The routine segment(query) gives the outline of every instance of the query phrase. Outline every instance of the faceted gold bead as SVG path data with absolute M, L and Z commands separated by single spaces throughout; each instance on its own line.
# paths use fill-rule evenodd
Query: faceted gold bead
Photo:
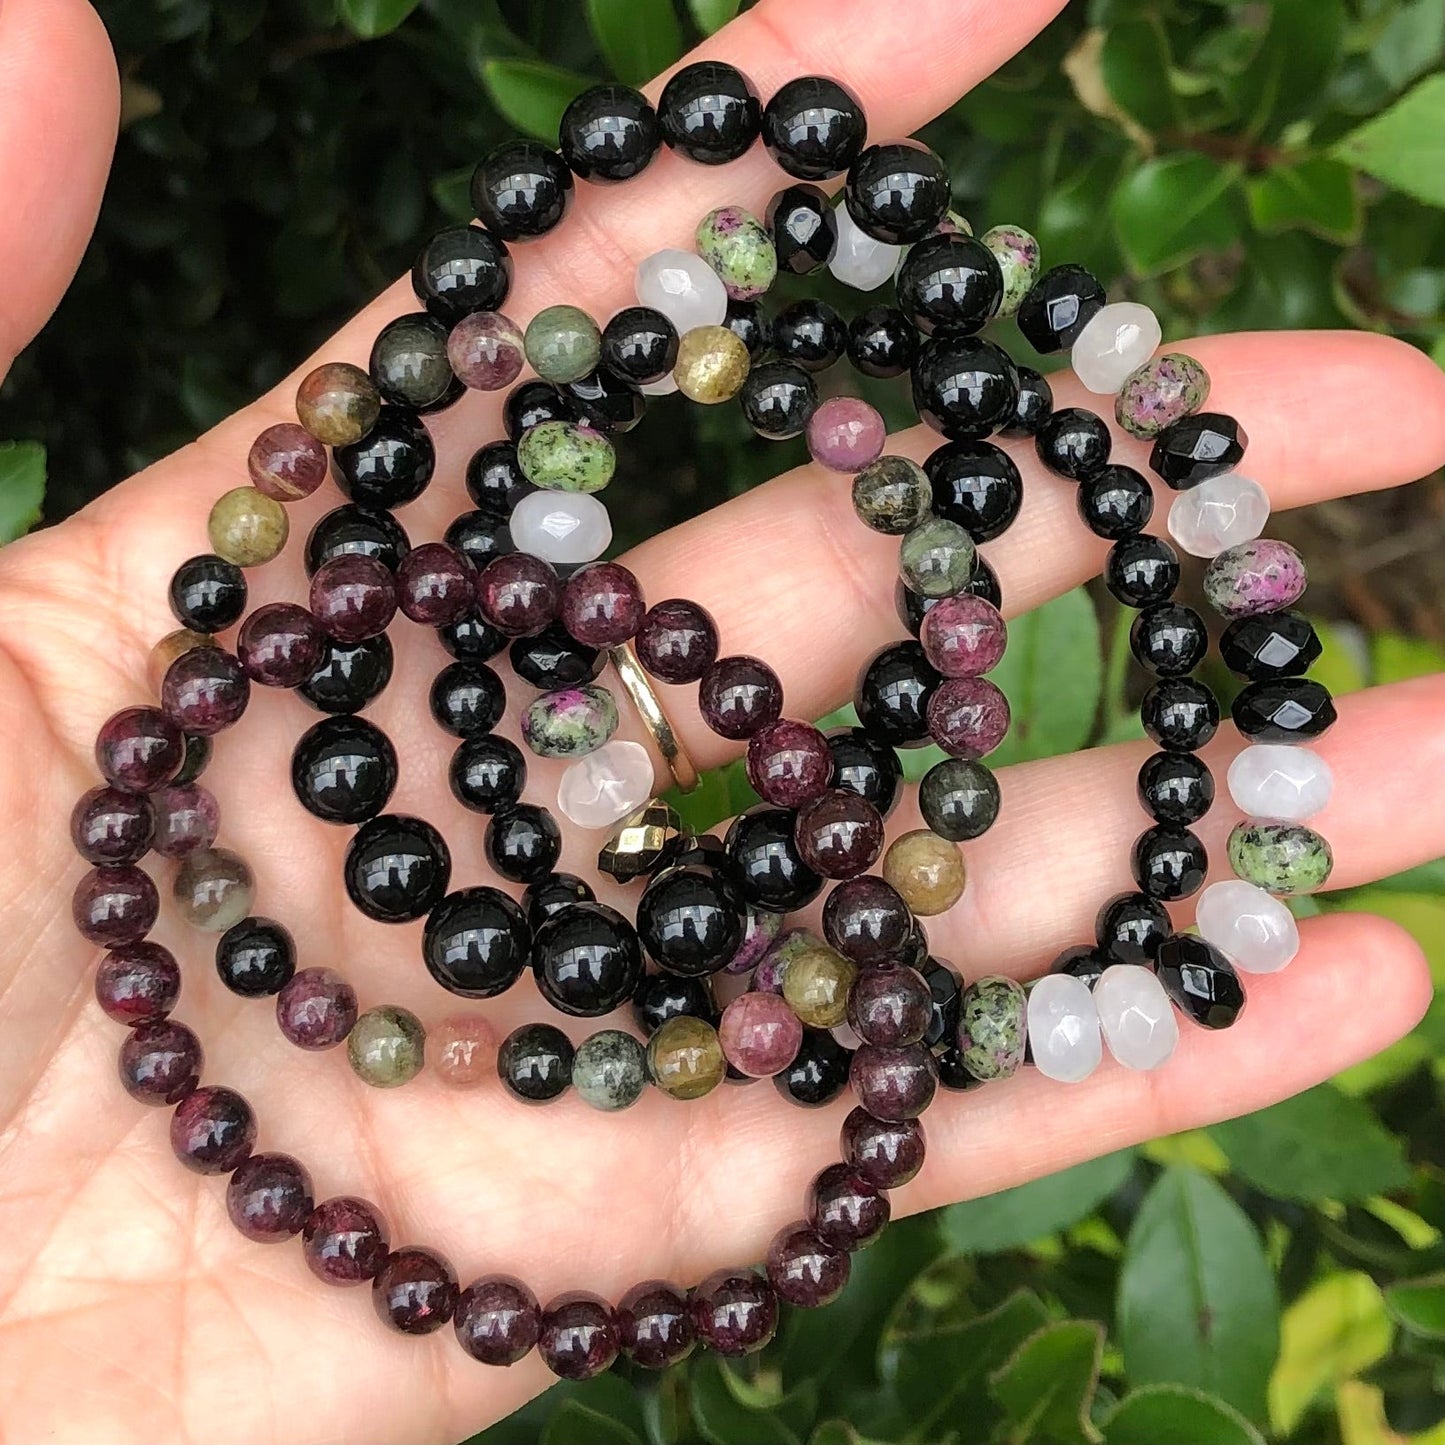
M 659 799 L 651 799 L 618 823 L 598 854 L 598 868 L 621 882 L 632 881 L 651 871 L 660 862 L 667 847 L 679 837 L 681 829 L 680 819 L 672 807 Z
M 896 839 L 884 855 L 882 869 L 884 879 L 898 891 L 915 915 L 927 917 L 945 912 L 957 902 L 965 887 L 965 864 L 958 845 L 926 829 L 920 829 L 905 834 Z
M 751 366 L 746 344 L 724 325 L 694 327 L 682 336 L 673 375 L 679 389 L 691 400 L 705 404 L 715 404 L 729 401 L 739 392 Z
M 216 646 L 215 637 L 195 632 L 185 628 L 180 628 L 166 635 L 152 647 L 148 661 L 148 680 L 154 693 L 158 696 L 165 676 L 171 665 L 181 656 L 198 648 Z
M 228 561 L 243 568 L 261 565 L 277 556 L 285 546 L 289 531 L 288 515 L 283 505 L 252 487 L 238 487 L 224 494 L 213 506 L 208 522 L 208 534 L 213 551 Z
M 718 1034 L 711 1024 L 694 1016 L 680 1015 L 667 1020 L 655 1031 L 648 1043 L 647 1060 L 650 1074 L 657 1087 L 672 1098 L 690 1100 L 707 1094 L 721 1083 L 726 1073 L 726 1062 Z
M 856 965 L 822 942 L 812 942 L 790 958 L 783 976 L 783 997 L 801 1022 L 810 1027 L 828 1030 L 845 1022 L 848 996 L 857 973 Z
M 349 445 L 362 439 L 376 423 L 382 399 L 366 371 L 348 363 L 326 363 L 310 372 L 302 381 L 297 391 L 296 406 L 298 420 L 315 439 L 332 447 Z

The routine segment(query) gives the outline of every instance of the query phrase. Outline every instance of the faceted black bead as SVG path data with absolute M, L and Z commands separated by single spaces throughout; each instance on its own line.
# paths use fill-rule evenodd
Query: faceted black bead
M 456 659 L 483 662 L 495 657 L 507 645 L 508 637 L 478 617 L 473 616 L 437 629 L 436 634 L 446 651 Z
M 860 374 L 875 378 L 892 378 L 910 370 L 916 359 L 919 343 L 917 331 L 901 310 L 881 304 L 864 311 L 848 325 L 848 357 Z
M 487 825 L 484 840 L 487 857 L 497 872 L 510 881 L 524 883 L 539 881 L 554 870 L 561 853 L 561 834 L 555 819 L 544 807 L 528 804 L 517 804 L 492 814 Z
M 774 1084 L 780 1094 L 791 1102 L 806 1107 L 822 1107 L 838 1097 L 846 1087 L 853 1052 L 839 1043 L 829 1031 L 804 1027 L 802 1045 L 792 1063 L 774 1078 Z
M 1156 438 L 1151 454 L 1151 468 L 1174 490 L 1187 490 L 1204 481 L 1235 469 L 1242 460 L 1248 443 L 1247 434 L 1234 418 L 1219 413 L 1201 412 L 1182 418 L 1167 428 Z
M 269 918 L 250 915 L 224 932 L 216 944 L 215 965 L 222 983 L 232 992 L 243 997 L 255 998 L 276 995 L 294 975 L 296 962 L 295 944 L 291 934 L 281 923 Z
M 1097 414 L 1082 408 L 1064 408 L 1053 412 L 1036 434 L 1036 448 L 1040 461 L 1056 474 L 1082 482 L 1101 473 L 1109 462 L 1112 442 L 1107 424 Z
M 932 485 L 933 509 L 937 514 L 962 526 L 977 544 L 1000 536 L 1016 519 L 1023 500 L 1023 482 L 1017 465 L 1007 453 L 991 443 L 980 441 L 953 441 L 934 451 L 923 464 Z
M 507 437 L 514 443 L 531 428 L 544 422 L 557 420 L 575 422 L 582 418 L 574 402 L 550 383 L 540 380 L 531 380 L 517 385 L 508 393 L 503 410 L 504 429 Z
M 464 738 L 452 757 L 449 768 L 449 780 L 453 794 L 462 805 L 473 811 L 488 814 L 509 808 L 519 799 L 526 782 L 527 766 L 521 750 L 508 739 L 497 735 L 487 734 Z
M 355 644 L 344 644 L 328 638 L 323 660 L 311 677 L 297 689 L 298 694 L 320 711 L 333 714 L 353 714 L 361 711 L 379 696 L 389 684 L 393 669 L 393 650 L 389 639 L 384 633 Z
M 774 440 L 784 440 L 801 435 L 818 402 L 817 385 L 808 371 L 793 361 L 771 361 L 752 368 L 743 382 L 739 398 L 744 417 L 757 435 Z
M 728 878 L 710 869 L 695 867 L 671 867 L 656 875 L 647 885 L 637 906 L 637 930 L 649 957 L 663 970 L 690 976 L 714 973 L 734 956 L 743 939 L 743 903 Z
M 456 379 L 452 372 L 447 352 L 448 323 L 423 311 L 403 315 L 386 324 L 379 333 L 371 351 L 369 368 L 371 377 L 385 403 L 414 411 L 434 407 L 445 398 Z
M 559 143 L 562 156 L 577 178 L 596 183 L 615 183 L 634 178 L 648 166 L 661 146 L 662 134 L 656 111 L 639 91 L 619 84 L 607 83 L 589 87 L 568 104 L 560 122 Z
M 761 804 L 734 818 L 724 842 L 734 865 L 744 899 L 759 908 L 774 912 L 793 912 L 807 906 L 822 890 L 823 880 L 803 863 L 794 841 L 794 812 Z
M 444 535 L 445 542 L 460 552 L 480 571 L 493 557 L 516 551 L 508 521 L 492 512 L 478 509 L 459 514 L 448 526 Z
M 1232 622 L 1224 631 L 1220 644 L 1220 656 L 1230 670 L 1251 680 L 1258 681 L 1303 674 L 1321 655 L 1321 643 L 1313 624 L 1302 614 L 1288 610 L 1245 617 Z
M 864 233 L 884 243 L 900 245 L 920 241 L 934 230 L 945 217 L 951 198 L 949 174 L 940 157 L 925 145 L 912 139 L 870 146 L 861 153 L 848 172 L 844 199 L 853 220 Z
M 462 997 L 476 999 L 495 997 L 513 985 L 530 959 L 532 931 L 522 909 L 507 895 L 492 887 L 471 887 L 447 895 L 430 911 L 423 935 L 422 956 L 430 975 L 446 990 Z
M 607 659 L 601 650 L 576 642 L 560 623 L 553 623 L 536 636 L 516 639 L 511 645 L 509 655 L 513 669 L 522 680 L 543 691 L 580 686 L 595 679 L 604 669 Z
M 438 673 L 430 690 L 429 700 L 432 717 L 447 732 L 459 738 L 475 737 L 491 732 L 501 720 L 505 709 L 505 688 L 497 673 L 483 663 L 471 661 L 453 661 Z
M 239 620 L 246 608 L 248 588 L 242 569 L 214 554 L 204 554 L 190 558 L 177 568 L 171 580 L 169 594 L 172 611 L 182 626 L 203 634 L 215 634 L 226 630 Z
M 1168 542 L 1146 533 L 1118 540 L 1110 550 L 1105 564 L 1104 579 L 1110 593 L 1120 602 L 1132 608 L 1141 608 L 1168 600 L 1177 588 L 1181 573 L 1179 555 Z
M 658 382 L 671 372 L 676 362 L 680 336 L 671 320 L 662 313 L 650 307 L 632 306 L 615 313 L 602 332 L 601 357 L 602 365 L 633 386 Z
M 398 406 L 385 406 L 371 430 L 361 441 L 333 449 L 332 458 L 341 491 L 359 508 L 390 510 L 415 500 L 429 485 L 435 470 L 435 448 L 425 426 L 412 412 Z
M 324 563 L 342 555 L 358 554 L 376 558 L 394 572 L 411 549 L 409 539 L 400 523 L 387 511 L 369 511 L 352 503 L 331 510 L 319 519 L 308 536 L 305 555 L 305 567 L 308 575 L 313 575 Z
M 298 741 L 293 752 L 291 771 L 292 786 L 302 806 L 315 816 L 329 822 L 355 825 L 374 817 L 384 809 L 395 788 L 398 776 L 398 762 L 394 747 L 383 731 L 363 719 L 345 715 L 323 719 L 307 730 Z
M 1145 477 L 1133 468 L 1118 464 L 1108 466 L 1080 483 L 1076 499 L 1081 518 L 1094 534 L 1109 540 L 1116 540 L 1141 533 L 1152 517 L 1154 509 L 1153 491 Z
M 1018 310 L 1016 319 L 1021 332 L 1037 352 L 1044 356 L 1072 347 L 1088 321 L 1102 309 L 1107 299 L 1105 288 L 1091 273 L 1078 265 L 1061 265 L 1044 273 L 1025 296 Z
M 1249 741 L 1263 743 L 1289 743 L 1315 740 L 1335 724 L 1337 716 L 1331 694 L 1322 684 L 1308 678 L 1288 677 L 1251 682 L 1236 695 L 1231 710 L 1236 729 Z
M 514 442 L 494 441 L 479 448 L 469 460 L 465 475 L 466 490 L 476 508 L 491 515 L 505 520 L 519 501 L 538 489 L 522 474 Z
M 1197 611 L 1189 606 L 1171 601 L 1153 604 L 1141 610 L 1133 620 L 1129 636 L 1131 651 L 1141 665 L 1161 676 L 1179 676 L 1191 672 L 1203 660 L 1208 648 L 1208 633 L 1203 619 Z
M 561 1030 L 549 1024 L 532 1023 L 522 1025 L 506 1037 L 499 1048 L 497 1066 L 501 1082 L 514 1097 L 528 1103 L 543 1103 L 560 1096 L 570 1085 L 574 1054 L 573 1046 Z
M 997 258 L 980 241 L 958 232 L 930 236 L 908 249 L 894 284 L 899 308 L 924 334 L 977 332 L 996 313 L 1003 297 L 1004 282 Z
M 629 384 L 609 371 L 600 368 L 577 380 L 563 385 L 562 390 L 572 401 L 585 421 L 594 428 L 607 434 L 619 434 L 629 432 L 642 421 L 646 410 L 646 398 Z
M 1017 402 L 1018 380 L 1016 368 L 1006 352 L 993 343 L 973 336 L 936 336 L 923 344 L 912 372 L 912 400 L 921 420 L 952 440 L 982 439 L 1002 426 L 1012 415 Z
M 1215 794 L 1215 784 L 1208 766 L 1194 753 L 1164 751 L 1153 754 L 1142 765 L 1138 775 L 1137 787 L 1140 803 L 1155 821 L 1185 828 L 1200 819 L 1211 807 Z
M 575 192 L 572 174 L 560 155 L 534 140 L 513 140 L 496 147 L 477 167 L 471 180 L 471 199 L 476 215 L 486 228 L 504 241 L 525 240 L 546 234 L 559 224 L 570 209 Z
M 1201 840 L 1189 830 L 1160 825 L 1141 834 L 1134 844 L 1131 860 L 1134 877 L 1140 889 L 1151 898 L 1166 901 L 1176 901 L 1193 895 L 1203 884 L 1208 867 L 1207 853 Z
M 500 310 L 508 296 L 513 274 L 513 263 L 504 244 L 496 236 L 476 225 L 457 225 L 438 232 L 420 250 L 411 272 L 414 291 L 426 310 L 451 325 L 472 312 Z
M 669 1018 L 686 1015 L 715 1022 L 718 1016 L 709 976 L 684 977 L 668 973 L 644 974 L 633 993 L 633 1015 L 644 1035 L 648 1037 Z
M 596 901 L 594 892 L 587 882 L 576 875 L 562 872 L 554 872 L 547 877 L 528 886 L 523 895 L 522 906 L 530 926 L 534 930 L 555 913 L 567 906 L 575 903 Z
M 1141 892 L 1120 893 L 1104 903 L 1096 916 L 1096 942 L 1108 961 L 1146 966 L 1152 963 L 1160 945 L 1173 929 L 1169 914 L 1162 903 Z
M 1162 679 L 1149 688 L 1141 701 L 1140 714 L 1145 731 L 1161 748 L 1174 751 L 1195 751 L 1205 746 L 1215 734 L 1220 720 L 1218 700 L 1208 686 L 1193 677 Z
M 820 180 L 845 173 L 858 157 L 866 141 L 867 120 L 860 100 L 837 81 L 821 76 L 805 76 L 785 83 L 774 95 L 763 111 L 762 136 L 765 147 L 782 171 L 804 180 Z
M 825 192 L 813 185 L 796 185 L 784 188 L 774 195 L 765 212 L 765 223 L 773 239 L 780 273 L 802 276 L 813 274 L 823 269 L 834 256 L 837 246 L 837 224 L 832 202 Z
M 920 786 L 920 804 L 927 826 L 940 836 L 956 843 L 981 837 L 996 821 L 1001 802 L 1000 788 L 992 771 L 979 761 L 964 763 L 956 759 L 948 759 L 931 769 Z
M 778 357 L 814 372 L 826 369 L 836 363 L 846 350 L 848 339 L 847 326 L 839 313 L 824 301 L 805 299 L 790 304 L 777 313 L 773 321 L 772 342 Z
M 956 1042 L 934 1051 L 934 1059 L 939 1085 L 954 1092 L 966 1092 L 980 1087 L 984 1082 L 968 1071 Z
M 833 763 L 829 787 L 850 791 L 866 799 L 886 818 L 895 808 L 901 792 L 903 777 L 902 769 L 893 748 L 871 737 L 861 728 L 842 727 L 829 731 L 827 740 Z
M 751 361 L 757 362 L 771 346 L 772 324 L 759 301 L 729 298 L 723 325 L 742 341 L 747 349 Z
M 1065 974 L 1078 979 L 1092 989 L 1104 971 L 1113 960 L 1105 956 L 1101 949 L 1085 946 L 1077 946 L 1067 949 L 1056 958 L 1050 968 L 1050 972 Z
M 445 894 L 450 876 L 451 858 L 442 835 L 425 820 L 407 815 L 383 815 L 361 824 L 348 847 L 342 872 L 351 901 L 366 916 L 381 923 L 407 923 L 430 912 Z
M 1221 951 L 1197 935 L 1175 934 L 1163 943 L 1157 955 L 1156 973 L 1173 1003 L 1197 1024 L 1210 1029 L 1227 1028 L 1237 1020 L 1246 1002 L 1244 990 L 1233 966 Z
M 722 62 L 704 61 L 685 66 L 671 77 L 662 91 L 658 107 L 663 136 L 669 147 L 697 162 L 712 165 L 725 163 L 742 157 L 760 133 L 763 108 L 757 91 L 740 71 Z
M 954 1039 L 958 1027 L 963 987 L 959 974 L 951 966 L 936 958 L 928 957 L 920 970 L 929 986 L 933 1002 L 932 1016 L 923 1041 L 931 1047 L 945 1045 Z
M 921 645 L 914 640 L 888 645 L 876 653 L 862 669 L 855 693 L 855 699 L 861 726 L 868 735 L 896 747 L 920 745 L 928 739 L 927 705 L 942 679 L 928 662 Z
M 543 997 L 562 1013 L 580 1017 L 600 1017 L 631 998 L 643 974 L 643 959 L 637 931 L 621 914 L 608 906 L 592 902 L 574 904 L 557 911 L 537 928 L 532 949 L 532 967 Z
M 1018 365 L 1016 369 L 1019 380 L 1019 395 L 1013 414 L 1001 428 L 1004 434 L 1012 436 L 1036 436 L 1053 413 L 1053 390 L 1045 377 L 1033 368 Z

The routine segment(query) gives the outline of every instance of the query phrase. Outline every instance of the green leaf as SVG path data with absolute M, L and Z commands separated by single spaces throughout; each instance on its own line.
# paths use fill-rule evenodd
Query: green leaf
M 508 122 L 531 135 L 552 143 L 556 140 L 562 113 L 573 98 L 592 82 L 586 77 L 540 61 L 509 59 L 484 60 L 480 68 L 482 81 L 492 102 Z
M 1380 633 L 1371 638 L 1371 652 L 1374 668 L 1374 682 L 1384 684 L 1433 675 L 1445 669 L 1445 650 L 1426 640 L 1393 633 Z
M 401 25 L 418 5 L 419 0 L 339 0 L 339 12 L 341 20 L 358 35 L 368 39 L 387 34 Z
M 0 442 L 0 543 L 9 542 L 26 533 L 41 520 L 47 478 L 46 449 L 41 443 L 30 441 Z
M 687 0 L 688 9 L 699 30 L 705 35 L 712 35 L 735 17 L 741 5 L 741 0 Z
M 684 42 L 680 26 L 671 0 L 587 0 L 587 17 L 593 36 L 614 74 L 625 83 L 635 85 L 648 81 L 671 66 L 684 51 Z
M 1314 113 L 1326 102 L 1328 84 L 1342 59 L 1345 24 L 1344 0 L 1272 0 L 1268 25 L 1249 64 L 1238 75 L 1227 80 L 1226 87 L 1248 130 L 1253 136 L 1277 131 L 1289 122 Z
M 1172 59 L 1167 35 L 1160 19 L 1152 13 L 1137 19 L 1120 22 L 1107 32 L 1100 55 L 1100 70 L 1106 88 L 1116 104 L 1151 132 L 1164 131 L 1180 122 L 1178 101 L 1171 84 Z
M 798 1437 L 771 1413 L 749 1409 L 739 1402 L 723 1377 L 721 1364 L 713 1357 L 702 1357 L 691 1370 L 691 1394 L 693 1413 L 699 1432 L 710 1445 L 799 1445 Z
M 1390 1314 L 1411 1334 L 1431 1340 L 1445 1340 L 1445 1273 L 1390 1284 L 1385 1291 L 1385 1301 Z
M 1279 167 L 1249 181 L 1247 191 L 1252 221 L 1261 230 L 1275 233 L 1290 229 L 1304 229 L 1331 241 L 1352 242 L 1358 238 L 1363 214 L 1353 169 L 1337 159 L 1322 155 L 1291 166 Z
M 1370 53 L 1370 60 L 1375 68 L 1394 89 L 1398 90 L 1436 66 L 1445 50 L 1445 0 L 1411 0 L 1396 12 Z
M 1267 1445 L 1263 1436 L 1246 1418 L 1226 1402 L 1205 1392 L 1180 1385 L 1158 1385 L 1146 1386 L 1130 1393 L 1101 1420 L 1106 1445 L 1160 1445 L 1164 1442 L 1188 1441 L 1190 1445 Z
M 1085 1217 L 1126 1183 L 1134 1164 L 1134 1151 L 1126 1149 L 988 1196 L 948 1206 L 941 1211 L 941 1226 L 945 1240 L 957 1251 L 969 1254 L 986 1254 L 1012 1249 L 1061 1231 Z
M 820 1422 L 808 1438 L 808 1445 L 883 1445 L 885 1443 L 861 1436 L 848 1421 L 838 1419 Z
M 1021 1345 L 1014 1355 L 991 1376 L 990 1385 L 1007 1416 L 1008 1426 L 1003 1438 L 1014 1445 L 1041 1439 L 1063 1445 L 1094 1445 L 1103 1438 L 1090 1420 L 1090 1407 L 1097 1384 L 1104 1329 L 1094 1322 L 1066 1321 L 1044 1327 Z
M 1169 1383 L 1192 1385 L 1219 1396 L 1256 1421 L 1265 1418 L 1267 1384 L 1278 1346 L 1279 1302 L 1273 1272 L 1254 1227 L 1233 1200 L 1209 1177 L 1187 1167 L 1166 1169 L 1144 1199 L 1129 1234 L 1119 1282 L 1116 1317 L 1127 1377 L 1136 1384 Z
M 548 1419 L 539 1437 L 539 1445 L 642 1445 L 641 1436 L 619 1421 L 574 1399 L 564 1401 Z
M 1238 182 L 1242 171 L 1235 165 L 1224 166 L 1200 154 L 1183 154 L 1147 160 L 1123 181 L 1112 197 L 1113 222 L 1129 266 L 1137 276 L 1146 277 L 1174 269 L 1203 252 L 1228 248 L 1239 236 Z
M 1424 79 L 1393 106 L 1346 135 L 1334 148 L 1334 154 L 1391 186 L 1434 206 L 1445 207 L 1445 75 L 1437 74 Z

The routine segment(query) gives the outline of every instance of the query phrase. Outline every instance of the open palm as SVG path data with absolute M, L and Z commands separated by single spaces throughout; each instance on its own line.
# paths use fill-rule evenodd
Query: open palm
M 93 783 L 92 738 L 110 711 L 147 698 L 147 651 L 170 626 L 164 590 L 176 563 L 204 548 L 205 516 L 216 496 L 245 480 L 245 453 L 257 431 L 292 414 L 293 381 L 54 528 L 0 554 L 0 1177 L 0 1439 L 449 1442 L 510 1411 L 549 1382 L 536 1356 L 506 1372 L 473 1364 L 444 1335 L 417 1342 L 386 1333 L 356 1293 L 322 1288 L 293 1247 L 260 1248 L 231 1230 L 217 1185 L 175 1167 L 161 1114 L 136 1108 L 114 1079 L 118 1034 L 90 997 L 94 953 L 71 931 L 66 904 L 78 870 L 64 827 L 72 800 Z M 835 1153 L 840 1111 L 788 1109 L 771 1089 L 725 1089 L 684 1108 L 654 1091 L 621 1119 L 571 1100 L 529 1111 L 491 1083 L 474 1092 L 366 1089 L 334 1054 L 301 1055 L 280 1037 L 269 1006 L 235 998 L 214 978 L 203 940 L 163 922 L 158 935 L 187 966 L 181 1015 L 206 1042 L 206 1079 L 235 1086 L 257 1107 L 263 1148 L 298 1154 L 311 1168 L 319 1197 L 356 1192 L 381 1205 L 396 1243 L 434 1244 L 469 1278 L 492 1269 L 520 1274 L 542 1298 L 567 1287 L 615 1296 L 648 1275 L 690 1283 L 718 1264 L 757 1257 L 773 1230 L 797 1214 L 806 1179 Z M 893 1205 L 914 1210 L 1008 1186 L 1137 1140 L 1257 1108 L 1308 1086 L 1388 1044 L 1420 1017 L 1430 985 L 1415 943 L 1383 919 L 1336 914 L 1305 923 L 1301 955 L 1288 974 L 1251 980 L 1252 1007 L 1228 1034 L 1188 1031 L 1168 1069 L 1146 1076 L 1106 1064 L 1087 1084 L 1064 1089 L 1030 1073 L 975 1095 L 942 1095 L 929 1114 L 930 1163 Z M 891 600 L 894 543 L 857 525 L 838 478 L 804 467 L 642 546 L 627 559 L 652 597 L 695 596 L 715 613 L 728 650 L 764 654 L 786 683 L 790 716 L 819 717 L 847 699 L 860 658 L 897 635 Z M 1188 343 L 1251 436 L 1250 468 L 1281 508 L 1407 482 L 1445 461 L 1445 379 L 1417 352 L 1377 336 L 1317 333 L 1214 337 Z M 0 72 L 13 76 L 0 117 L 0 191 L 22 200 L 0 219 L 0 272 L 12 280 L 0 332 L 7 358 L 41 325 L 78 256 L 95 209 L 114 122 L 114 74 L 103 32 L 83 0 L 8 0 L 0 14 Z M 965 900 L 929 927 L 936 950 L 965 970 L 1037 974 L 1060 948 L 1089 936 L 1096 904 L 1127 884 L 1140 747 L 1122 746 L 1005 770 L 1001 821 L 975 852 Z M 1061 6 L 1061 0 L 764 0 L 702 48 L 748 72 L 765 96 L 792 75 L 833 74 L 861 94 L 876 138 L 912 132 L 1008 57 Z M 369 924 L 346 901 L 338 879 L 346 835 L 303 812 L 282 782 L 291 744 L 315 718 L 295 696 L 261 691 L 205 776 L 224 813 L 222 840 L 254 864 L 258 909 L 289 924 L 303 964 L 340 967 L 366 1004 L 401 1002 L 429 1021 L 450 1010 L 419 964 L 418 929 Z M 1347 697 L 1323 751 L 1339 782 L 1323 827 L 1336 848 L 1335 883 L 1352 887 L 1445 852 L 1445 815 L 1422 791 L 1445 772 L 1445 680 L 1437 678 Z M 663 245 L 685 245 L 698 216 L 725 202 L 761 210 L 778 178 L 758 152 L 720 171 L 664 156 L 624 192 L 584 192 L 566 230 L 519 253 L 512 317 L 564 299 L 604 317 L 628 302 L 634 263 Z M 488 881 L 478 821 L 453 802 L 445 782 L 448 746 L 421 702 L 443 654 L 418 628 L 398 637 L 396 680 L 372 713 L 404 759 L 395 808 L 434 819 L 451 843 L 457 885 Z M 1027 610 L 1096 573 L 1106 549 L 1079 524 L 1069 490 L 1016 447 L 1028 489 L 1021 523 L 988 549 L 1011 614 Z M 438 480 L 404 517 L 413 540 L 437 537 L 460 509 L 465 458 L 501 431 L 496 400 L 475 394 L 428 423 L 438 446 Z M 364 362 L 379 326 L 415 304 L 399 282 L 327 344 L 325 358 Z M 700 767 L 731 757 L 679 689 L 666 700 Z M 251 575 L 254 602 L 305 597 L 295 543 L 279 561 Z M 528 981 L 495 1005 L 498 1032 L 545 1012 Z M 596 836 L 570 835 L 561 866 L 594 877 Z M 1200 828 L 1217 859 L 1231 818 L 1224 806 Z M 934 440 L 919 428 L 889 446 L 921 460 Z M 321 494 L 291 510 L 302 532 L 331 503 Z M 535 763 L 535 797 L 555 787 L 557 764 Z M 1141 444 L 1120 438 L 1120 459 L 1143 465 Z M 890 826 L 918 826 L 910 799 Z M 1221 733 L 1216 764 L 1238 743 Z

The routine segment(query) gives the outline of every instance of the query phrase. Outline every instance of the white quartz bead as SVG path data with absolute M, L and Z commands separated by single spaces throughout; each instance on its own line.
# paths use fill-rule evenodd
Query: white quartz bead
M 654 784 L 653 764 L 646 749 L 636 742 L 613 739 L 591 753 L 570 763 L 563 773 L 558 788 L 558 809 L 572 822 L 582 828 L 592 830 L 610 827 L 646 802 L 652 795 Z
M 1089 1076 L 1102 1060 L 1102 1047 L 1098 1011 L 1089 987 L 1082 980 L 1067 974 L 1049 974 L 1038 979 L 1030 988 L 1027 1005 L 1027 1025 L 1032 1058 L 1040 1073 L 1049 1078 L 1063 1082 L 1079 1082 Z
M 1242 474 L 1231 472 L 1210 479 L 1176 496 L 1171 505 L 1167 522 L 1168 531 L 1175 541 L 1191 555 L 1210 558 L 1233 546 L 1257 539 L 1262 533 L 1270 515 L 1270 503 L 1267 493 L 1259 483 Z
M 510 520 L 510 532 L 517 549 L 554 564 L 571 565 L 592 561 L 601 556 L 611 542 L 612 530 L 607 507 L 595 495 L 542 489 L 523 497 L 514 507 Z
M 836 279 L 846 285 L 862 291 L 873 291 L 891 278 L 901 258 L 904 248 L 875 240 L 860 229 L 841 201 L 835 209 L 838 238 L 837 250 L 827 267 Z
M 673 373 L 669 372 L 659 380 L 651 383 L 640 384 L 637 389 L 642 394 L 648 396 L 664 396 L 673 394 L 680 389 Z
M 678 249 L 665 249 L 649 256 L 639 263 L 636 273 L 635 290 L 638 301 L 666 315 L 681 335 L 696 327 L 723 324 L 727 308 L 727 293 L 719 276 L 700 256 Z
M 1326 807 L 1332 794 L 1334 776 L 1325 761 L 1311 749 L 1294 744 L 1261 744 L 1249 745 L 1237 755 L 1229 767 L 1227 778 L 1230 797 L 1247 816 L 1283 822 L 1300 822 L 1310 819 Z
M 1198 899 L 1196 920 L 1200 936 L 1224 953 L 1239 970 L 1251 973 L 1273 973 L 1285 967 L 1299 951 L 1298 925 L 1286 904 L 1252 883 L 1235 879 L 1210 884 Z
M 1124 1066 L 1138 1070 L 1149 1070 L 1161 1066 L 1172 1054 L 1178 1041 L 1178 1026 L 1174 1011 L 1161 983 L 1152 971 L 1140 965 L 1116 964 L 1106 968 L 1094 986 L 1093 996 L 1104 1038 L 1113 1056 Z
M 1137 302 L 1119 302 L 1106 305 L 1088 321 L 1073 345 L 1071 363 L 1081 383 L 1092 393 L 1107 395 L 1116 394 L 1130 375 L 1150 359 L 1162 339 L 1162 328 L 1152 309 Z

